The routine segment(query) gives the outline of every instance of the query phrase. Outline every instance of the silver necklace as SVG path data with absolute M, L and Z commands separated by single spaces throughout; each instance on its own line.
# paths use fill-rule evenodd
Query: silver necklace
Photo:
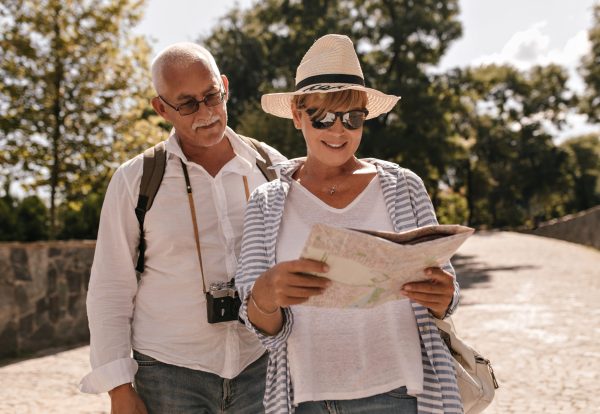
M 335 184 L 331 186 L 325 188 L 324 191 L 325 192 L 331 196 L 335 195 L 338 190 L 337 185 L 338 184 Z M 301 177 L 298 177 L 297 181 L 300 183 L 303 181 Z M 302 167 L 302 170 L 304 170 L 304 164 Z M 322 191 L 324 190 L 320 190 L 318 191 Z

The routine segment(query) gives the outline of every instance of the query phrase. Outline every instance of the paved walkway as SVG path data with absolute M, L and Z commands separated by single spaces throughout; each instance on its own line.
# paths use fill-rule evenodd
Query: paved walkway
M 463 302 L 454 319 L 459 334 L 492 361 L 501 387 L 494 402 L 485 414 L 586 413 L 599 412 L 600 402 L 600 276 L 600 251 L 557 240 L 505 232 L 477 234 L 467 241 L 454 261 L 463 291 Z M 108 396 L 83 395 L 75 387 L 88 368 L 88 346 L 72 350 L 0 367 L 0 414 L 109 413 Z

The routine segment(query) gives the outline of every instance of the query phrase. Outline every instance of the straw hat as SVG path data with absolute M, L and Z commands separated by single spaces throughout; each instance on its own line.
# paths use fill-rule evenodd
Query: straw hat
M 292 119 L 291 104 L 293 96 L 314 93 L 325 93 L 348 89 L 352 89 L 366 92 L 368 99 L 366 108 L 369 112 L 367 119 L 373 118 L 390 111 L 401 97 L 388 95 L 374 89 L 364 87 L 365 83 L 361 67 L 352 42 L 348 36 L 334 34 L 328 34 L 318 39 L 305 54 L 296 72 L 296 91 L 284 93 L 273 93 L 262 95 L 261 104 L 264 111 L 275 116 Z

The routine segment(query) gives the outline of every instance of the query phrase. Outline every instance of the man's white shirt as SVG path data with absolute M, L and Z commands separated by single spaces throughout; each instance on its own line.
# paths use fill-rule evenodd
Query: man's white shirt
M 134 269 L 138 254 L 139 226 L 134 210 L 137 203 L 143 160 L 141 155 L 125 163 L 115 172 L 105 195 L 87 299 L 90 333 L 92 372 L 81 380 L 80 391 L 91 393 L 105 392 L 121 384 L 133 382 L 138 365 L 131 356 L 131 348 L 165 363 L 216 374 L 224 378 L 233 378 L 265 352 L 255 335 L 237 321 L 208 324 L 205 298 L 190 209 L 183 172 L 180 159 L 186 164 L 190 177 L 198 225 L 204 276 L 207 289 L 211 282 L 227 282 L 234 276 L 240 249 L 246 198 L 243 176 L 247 176 L 250 192 L 266 180 L 254 162 L 261 156 L 227 127 L 226 134 L 236 155 L 213 177 L 197 164 L 187 161 L 175 135 L 171 135 L 166 143 L 167 161 L 164 177 L 151 209 L 147 212 L 144 223 L 146 247 L 145 271 L 138 286 Z M 274 164 L 285 158 L 275 150 L 262 144 Z

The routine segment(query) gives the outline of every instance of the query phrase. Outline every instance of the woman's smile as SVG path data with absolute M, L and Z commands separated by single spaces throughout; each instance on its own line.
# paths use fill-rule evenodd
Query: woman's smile
M 344 148 L 346 146 L 347 142 L 339 143 L 332 143 L 325 141 L 320 141 L 327 147 L 335 150 Z

